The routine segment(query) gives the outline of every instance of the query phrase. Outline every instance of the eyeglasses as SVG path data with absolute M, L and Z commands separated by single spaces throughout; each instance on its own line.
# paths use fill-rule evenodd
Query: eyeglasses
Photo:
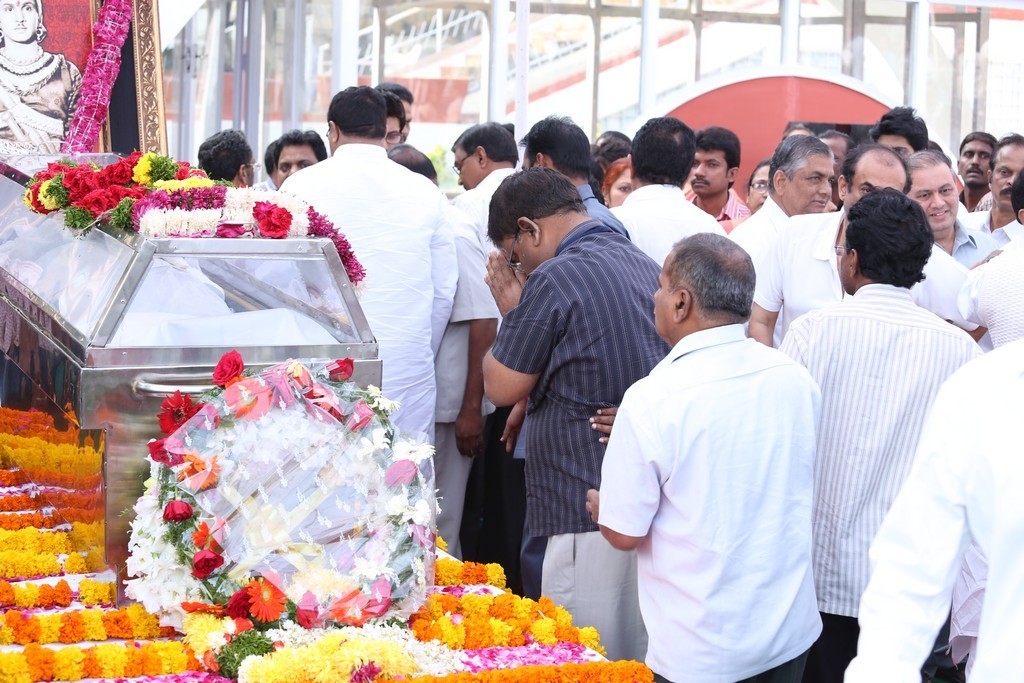
M 834 250 L 837 256 L 841 256 L 843 251 L 848 252 L 853 251 L 853 249 L 842 245 L 836 244 L 834 246 Z
M 515 272 L 522 272 L 522 267 L 520 263 L 512 261 L 515 253 L 515 250 L 519 240 L 520 233 L 517 229 L 514 240 L 508 252 L 507 263 L 508 267 Z
M 751 184 L 751 189 L 761 191 L 767 191 L 769 184 L 767 181 L 758 181 Z
M 400 144 L 405 142 L 406 138 L 401 131 L 393 131 L 386 135 L 385 139 L 388 144 Z
M 254 176 L 258 175 L 261 171 L 263 167 L 262 163 L 251 163 L 245 165 L 250 168 L 251 168 Z
M 466 156 L 461 159 L 455 158 L 453 162 L 453 169 L 457 175 L 461 175 L 462 166 L 468 157 Z

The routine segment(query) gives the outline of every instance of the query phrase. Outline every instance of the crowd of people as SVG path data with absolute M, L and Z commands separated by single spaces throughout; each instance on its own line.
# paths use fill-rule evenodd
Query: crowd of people
M 266 187 L 302 197 L 342 227 L 368 273 L 360 302 L 379 345 L 385 392 L 402 404 L 393 419 L 402 431 L 421 433 L 435 445 L 440 531 L 454 556 L 504 563 L 513 589 L 561 602 L 580 624 L 597 626 L 610 658 L 645 659 L 660 681 L 705 683 L 964 680 L 1007 681 L 1024 603 L 1019 575 L 1023 518 L 1016 500 L 1024 469 L 1012 456 L 1013 415 L 1022 394 L 1024 338 L 1024 137 L 973 132 L 962 141 L 955 165 L 929 137 L 926 123 L 907 106 L 888 111 L 861 142 L 842 132 L 793 124 L 740 188 L 740 139 L 724 127 L 691 128 L 674 117 L 651 118 L 631 137 L 611 131 L 593 141 L 569 118 L 546 117 L 517 139 L 508 125 L 485 123 L 469 127 L 451 144 L 455 170 L 465 191 L 449 200 L 436 188 L 437 172 L 424 154 L 407 144 L 413 95 L 397 83 L 338 92 L 327 111 L 329 153 L 316 133 L 291 131 L 265 150 Z M 198 162 L 213 177 L 251 185 L 256 162 L 240 131 L 225 131 L 202 143 Z

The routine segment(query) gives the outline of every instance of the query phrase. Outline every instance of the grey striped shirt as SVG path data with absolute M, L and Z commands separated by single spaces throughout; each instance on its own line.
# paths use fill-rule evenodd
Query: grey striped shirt
M 604 450 L 588 421 L 598 408 L 618 405 L 627 388 L 643 377 L 668 353 L 669 347 L 658 337 L 653 320 L 653 294 L 658 288 L 659 267 L 627 239 L 593 220 L 574 228 L 561 242 L 555 257 L 542 264 L 528 278 L 519 305 L 504 317 L 491 353 L 497 361 L 518 372 L 541 375 L 528 401 L 529 428 L 526 432 L 527 523 L 531 535 L 540 536 L 597 531 L 585 508 L 586 490 L 599 487 Z
M 815 499 L 813 513 L 813 562 L 819 611 L 853 618 L 858 615 L 860 597 L 868 583 L 870 569 L 868 554 L 870 544 L 909 472 L 925 418 L 942 383 L 963 364 L 981 354 L 979 348 L 966 333 L 913 303 L 909 289 L 876 284 L 862 286 L 853 297 L 798 318 L 791 326 L 780 349 L 807 367 L 823 392 L 815 468 Z

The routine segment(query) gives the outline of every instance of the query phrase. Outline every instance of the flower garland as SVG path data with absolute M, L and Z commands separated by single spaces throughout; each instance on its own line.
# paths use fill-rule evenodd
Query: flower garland
M 571 614 L 545 597 L 537 601 L 502 592 L 499 596 L 469 594 L 458 596 L 436 593 L 429 596 L 426 603 L 410 620 L 410 627 L 419 640 L 436 640 L 453 649 L 474 649 L 498 646 L 519 646 L 534 642 L 551 645 L 561 642 L 581 644 L 603 654 L 597 631 L 592 627 L 578 628 L 572 625 Z
M 474 562 L 462 562 L 453 558 L 439 558 L 435 565 L 435 586 L 456 586 L 480 584 L 484 584 L 502 589 L 506 589 L 506 577 L 503 567 L 497 563 L 482 564 Z
M 107 117 L 112 88 L 120 69 L 120 54 L 132 20 L 132 0 L 105 0 L 93 28 L 94 41 L 85 68 L 76 109 L 68 128 L 68 132 L 62 147 L 62 154 L 86 153 L 95 149 L 102 126 Z
M 103 644 L 87 648 L 69 647 L 53 649 L 34 644 L 27 645 L 22 652 L 0 652 L 0 669 L 6 681 L 75 681 L 92 678 L 112 679 L 125 677 L 156 676 L 199 670 L 200 665 L 182 643 L 177 641 L 158 641 L 145 643 Z
M 140 605 L 135 605 L 115 610 L 87 609 L 45 614 L 35 614 L 19 610 L 8 610 L 3 616 L 3 621 L 0 627 L 0 645 L 17 644 L 21 645 L 58 643 L 71 644 L 87 641 L 101 641 L 109 639 L 149 639 L 174 635 L 174 629 L 159 626 L 156 617 L 150 614 Z
M 543 666 L 526 666 L 508 669 L 487 670 L 474 673 L 458 673 L 440 677 L 420 677 L 408 679 L 407 683 L 564 683 L 568 681 L 574 681 L 578 683 L 652 683 L 654 679 L 653 672 L 643 664 L 633 661 L 615 661 L 613 662 L 573 663 Z
M 404 618 L 415 610 L 425 597 L 433 556 L 431 462 L 432 449 L 395 438 L 387 413 L 397 407 L 374 388 L 363 390 L 349 380 L 355 366 L 350 358 L 308 368 L 291 361 L 258 374 L 246 373 L 240 354 L 231 351 L 220 360 L 212 376 L 219 389 L 195 401 L 178 393 L 164 401 L 158 421 L 166 438 L 149 443 L 152 476 L 136 506 L 130 546 L 128 594 L 162 616 L 165 624 L 178 626 L 209 668 L 232 676 L 245 657 L 271 652 L 264 632 L 293 622 L 306 629 L 361 624 L 390 617 Z M 201 645 L 216 631 L 216 645 L 204 653 Z
M 337 250 L 350 281 L 357 285 L 366 275 L 344 235 L 328 219 L 301 200 L 285 193 L 234 187 L 227 183 L 212 181 L 200 170 L 166 156 L 136 153 L 104 168 L 67 161 L 50 164 L 30 181 L 24 195 L 24 203 L 34 212 L 45 214 L 62 211 L 65 227 L 84 233 L 103 220 L 115 227 L 151 238 L 174 237 L 209 237 L 232 238 L 247 236 L 275 239 L 312 236 L 331 240 Z
M 113 583 L 84 578 L 79 582 L 77 592 L 73 591 L 67 581 L 63 579 L 54 584 L 12 583 L 0 580 L 0 608 L 44 609 L 69 607 L 73 599 L 86 606 L 109 605 L 115 601 L 115 587 Z
M 30 437 L 39 437 L 51 443 L 75 443 L 77 439 L 77 433 L 72 431 L 60 432 L 55 429 L 52 416 L 34 409 L 26 411 L 0 407 L 0 433 Z

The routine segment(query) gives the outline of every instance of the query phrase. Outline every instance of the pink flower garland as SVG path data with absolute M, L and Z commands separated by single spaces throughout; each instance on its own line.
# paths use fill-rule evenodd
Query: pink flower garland
M 101 128 L 107 117 L 112 88 L 120 69 L 121 61 L 120 53 L 132 20 L 132 0 L 106 0 L 100 10 L 97 22 L 93 25 L 94 44 L 87 61 L 78 103 L 61 150 L 62 154 L 88 153 L 94 150 L 99 138 Z
M 335 245 L 344 267 L 352 284 L 356 285 L 365 278 L 365 270 L 354 254 L 351 246 L 346 237 L 336 228 L 332 222 L 312 208 L 309 208 L 307 214 L 309 221 L 308 233 L 310 236 L 330 239 Z

